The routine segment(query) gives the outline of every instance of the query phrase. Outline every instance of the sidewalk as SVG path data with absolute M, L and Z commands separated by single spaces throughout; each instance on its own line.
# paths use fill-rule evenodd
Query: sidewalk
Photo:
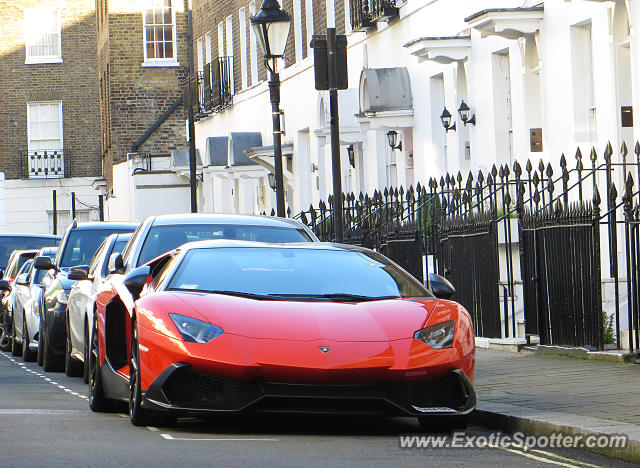
M 631 437 L 631 446 L 626 450 L 607 454 L 636 461 L 640 461 L 640 365 L 594 361 L 549 355 L 542 355 L 525 351 L 518 353 L 494 350 L 477 349 L 475 383 L 478 396 L 477 418 L 479 422 L 507 431 L 521 431 L 534 435 L 544 435 L 556 431 L 586 435 L 593 434 L 624 433 Z

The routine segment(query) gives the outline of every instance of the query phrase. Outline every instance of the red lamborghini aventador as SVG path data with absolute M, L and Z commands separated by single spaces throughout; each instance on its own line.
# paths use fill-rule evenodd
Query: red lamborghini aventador
M 306 412 L 371 414 L 417 416 L 424 429 L 434 430 L 464 426 L 476 403 L 473 381 L 475 345 L 470 316 L 457 302 L 437 298 L 413 277 L 385 257 L 365 248 L 332 244 L 267 244 L 232 241 L 204 241 L 187 244 L 128 273 L 124 283 L 131 295 L 120 307 L 109 308 L 97 318 L 92 342 L 90 403 L 93 410 L 108 410 L 113 400 L 128 401 L 132 424 L 145 425 L 162 418 L 220 412 Z

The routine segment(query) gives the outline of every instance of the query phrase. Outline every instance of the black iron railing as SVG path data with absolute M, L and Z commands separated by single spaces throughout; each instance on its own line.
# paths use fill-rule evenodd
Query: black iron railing
M 410 269 L 416 255 L 426 257 L 426 272 L 437 272 L 451 279 L 457 289 L 456 297 L 472 314 L 478 336 L 493 337 L 539 336 L 542 344 L 562 344 L 603 348 L 606 339 L 622 346 L 622 330 L 630 330 L 624 344 L 631 349 L 640 349 L 640 225 L 640 193 L 633 177 L 640 179 L 640 144 L 636 144 L 632 158 L 625 143 L 616 155 L 610 143 L 600 155 L 593 148 L 586 159 L 578 148 L 572 165 L 563 154 L 556 162 L 546 161 L 506 164 L 473 174 L 449 174 L 415 187 L 384 188 L 371 194 L 343 194 L 344 242 L 388 252 L 392 259 Z M 333 241 L 333 198 L 299 213 L 296 217 L 309 226 L 324 241 Z M 390 245 L 402 239 L 405 249 Z M 622 183 L 624 187 L 622 200 L 616 187 Z M 422 279 L 423 271 L 419 267 L 413 275 Z M 605 283 L 609 285 L 604 300 L 602 290 Z
M 21 153 L 22 178 L 33 179 L 44 179 L 63 178 L 69 175 L 66 169 L 67 162 L 65 156 L 68 156 L 68 149 L 48 149 L 46 150 L 22 150 Z
M 398 10 L 395 0 L 351 0 L 350 5 L 350 10 L 351 26 L 354 31 L 365 32 L 376 27 L 376 22 L 383 21 L 388 21 L 398 15 Z
M 200 119 L 212 113 L 219 112 L 229 107 L 233 104 L 234 89 L 233 72 L 233 57 L 220 57 L 215 59 L 210 63 L 204 65 L 203 71 L 190 76 L 183 85 L 185 96 L 188 96 L 189 100 L 187 106 L 190 102 L 195 119 Z

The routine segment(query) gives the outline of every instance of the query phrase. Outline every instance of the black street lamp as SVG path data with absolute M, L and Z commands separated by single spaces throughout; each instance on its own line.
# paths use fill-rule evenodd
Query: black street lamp
M 285 208 L 281 138 L 282 133 L 280 123 L 280 117 L 282 113 L 280 109 L 280 81 L 277 69 L 277 58 L 283 58 L 291 24 L 291 16 L 282 9 L 277 0 L 263 0 L 260 12 L 250 19 L 251 23 L 264 54 L 265 64 L 270 73 L 270 79 L 269 84 L 273 126 L 275 180 L 277 216 L 286 217 Z

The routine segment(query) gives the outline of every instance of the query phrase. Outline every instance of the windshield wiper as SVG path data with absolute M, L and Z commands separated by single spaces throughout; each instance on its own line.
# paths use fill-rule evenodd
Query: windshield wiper
M 401 296 L 382 296 L 376 297 L 359 295 L 344 293 L 333 293 L 329 294 L 275 294 L 275 296 L 291 298 L 296 297 L 294 298 L 324 299 L 330 301 L 359 302 L 392 299 L 398 299 Z
M 214 290 L 198 289 L 176 288 L 171 288 L 170 291 L 177 291 L 192 292 L 201 293 L 216 294 L 232 296 L 254 299 L 269 300 L 277 300 L 278 298 L 273 295 L 265 295 L 245 292 L 228 290 Z

